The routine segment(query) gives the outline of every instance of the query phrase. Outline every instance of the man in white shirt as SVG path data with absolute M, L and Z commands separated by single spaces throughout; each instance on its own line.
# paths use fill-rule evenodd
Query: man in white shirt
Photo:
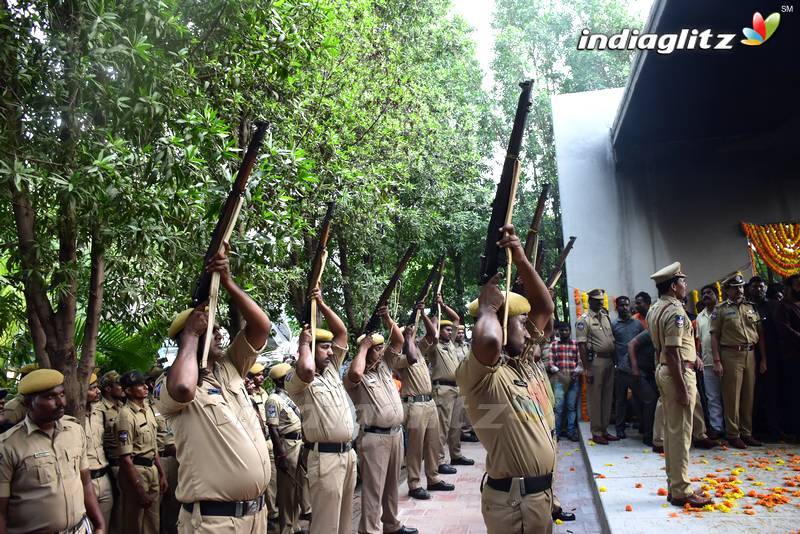
M 721 393 L 721 379 L 713 370 L 713 355 L 711 345 L 711 316 L 717 304 L 717 295 L 715 285 L 706 285 L 701 290 L 701 301 L 705 307 L 696 317 L 696 337 L 699 342 L 704 369 L 703 376 L 708 407 L 710 425 L 713 432 L 708 433 L 715 437 L 723 435 L 724 426 L 722 398 Z

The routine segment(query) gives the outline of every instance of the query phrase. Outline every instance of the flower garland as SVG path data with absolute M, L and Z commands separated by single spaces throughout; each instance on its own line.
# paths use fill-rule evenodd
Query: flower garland
M 742 222 L 742 227 L 749 241 L 749 250 L 754 272 L 756 272 L 755 251 L 761 257 L 770 269 L 782 276 L 789 276 L 796 273 L 800 273 L 800 223 L 778 223 L 762 225 L 758 225 Z

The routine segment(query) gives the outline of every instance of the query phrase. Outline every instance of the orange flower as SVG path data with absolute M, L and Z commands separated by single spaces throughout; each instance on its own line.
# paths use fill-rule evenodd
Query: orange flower
M 633 509 L 632 505 L 629 504 L 625 506 L 625 511 L 628 512 L 632 512 L 633 510 Z
M 668 495 L 668 491 L 664 488 L 660 488 L 657 490 L 657 494 L 660 496 L 666 496 Z
M 756 513 L 754 510 L 748 509 L 743 512 L 747 515 L 753 516 L 757 514 Z
M 643 484 L 641 483 L 636 483 L 635 486 L 635 488 L 639 489 L 643 487 Z

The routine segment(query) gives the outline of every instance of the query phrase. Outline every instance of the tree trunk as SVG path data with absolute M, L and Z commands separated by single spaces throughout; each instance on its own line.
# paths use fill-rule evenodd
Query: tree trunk
M 460 315 L 463 322 L 465 309 L 463 276 L 462 265 L 462 253 L 451 250 L 449 255 L 453 266 L 454 275 L 455 297 L 455 308 Z

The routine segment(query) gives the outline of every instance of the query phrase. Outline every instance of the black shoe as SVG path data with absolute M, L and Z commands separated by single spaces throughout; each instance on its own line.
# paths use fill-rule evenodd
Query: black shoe
M 664 453 L 664 448 L 663 446 L 653 445 L 652 450 L 655 453 Z
M 565 521 L 573 521 L 577 519 L 574 513 L 564 512 L 562 508 L 560 510 L 552 512 L 552 517 L 554 521 L 558 520 Z
M 453 491 L 456 487 L 452 484 L 450 484 L 443 481 L 440 481 L 435 484 L 426 486 L 428 491 Z
M 643 440 L 642 440 L 644 445 L 651 447 L 653 446 L 653 443 L 652 438 L 643 438 Z
M 462 456 L 454 459 L 451 459 L 450 465 L 459 465 L 470 466 L 475 464 L 475 460 L 467 458 Z
M 417 529 L 404 526 L 401 527 L 401 528 L 393 533 L 391 534 L 418 534 L 418 530 Z
M 420 500 L 427 500 L 431 498 L 431 497 L 427 490 L 421 487 L 419 487 L 409 491 L 408 495 L 412 498 Z
M 622 431 L 617 431 L 616 434 L 617 439 L 620 440 L 627 439 L 626 433 L 625 433 L 623 429 Z
M 567 436 L 570 441 L 575 442 L 579 442 L 580 440 L 577 434 L 570 434 Z
M 479 440 L 476 434 L 472 433 L 468 433 L 462 432 L 460 439 L 461 442 L 479 442 Z
M 441 474 L 456 474 L 457 470 L 450 465 L 448 464 L 440 464 L 437 469 L 438 473 Z
M 300 520 L 309 521 L 309 523 L 312 519 L 312 513 L 310 512 L 302 514 L 299 517 Z

